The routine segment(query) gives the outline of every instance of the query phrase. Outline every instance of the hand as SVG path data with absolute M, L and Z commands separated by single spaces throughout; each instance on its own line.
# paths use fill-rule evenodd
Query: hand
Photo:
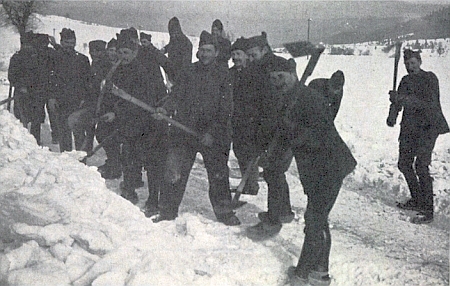
M 102 81 L 100 87 L 101 92 L 105 93 L 107 92 L 111 92 L 113 85 L 112 81 L 108 81 L 105 79 L 103 80 Z
M 109 112 L 105 114 L 102 117 L 103 120 L 104 118 L 104 122 L 112 122 L 115 118 L 115 113 L 113 112 Z
M 28 93 L 28 91 L 26 87 L 20 87 L 19 89 L 20 93 L 25 93 L 23 94 Z
M 389 99 L 391 103 L 397 103 L 398 99 L 398 95 L 397 91 L 392 90 L 390 91 L 389 92 Z
M 396 123 L 396 118 L 394 118 L 391 116 L 389 116 L 386 121 L 386 124 L 390 127 L 394 127 L 394 126 Z
M 214 142 L 214 138 L 213 137 L 210 133 L 206 133 L 206 135 L 205 133 L 201 139 L 201 143 L 206 146 L 208 147 L 212 147 Z
M 157 120 L 162 120 L 164 116 L 167 116 L 167 111 L 162 107 L 157 107 L 156 110 L 156 112 L 152 114 L 153 118 L 155 118 Z

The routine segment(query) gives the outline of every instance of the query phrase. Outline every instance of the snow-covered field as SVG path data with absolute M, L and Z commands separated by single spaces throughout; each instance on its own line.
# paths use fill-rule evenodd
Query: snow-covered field
M 140 202 L 134 206 L 117 195 L 118 180 L 104 181 L 94 166 L 102 163 L 102 152 L 88 160 L 88 167 L 77 161 L 84 154 L 76 152 L 61 154 L 49 151 L 56 146 L 38 147 L 33 138 L 6 110 L 0 110 L 0 263 L 0 285 L 270 285 L 288 285 L 286 269 L 297 262 L 303 240 L 303 215 L 307 202 L 293 164 L 287 174 L 291 192 L 291 201 L 296 214 L 294 222 L 284 225 L 279 235 L 270 240 L 255 242 L 245 237 L 245 228 L 258 222 L 256 213 L 266 210 L 267 185 L 262 181 L 259 196 L 242 196 L 248 203 L 236 212 L 243 224 L 238 227 L 228 227 L 215 221 L 208 198 L 206 174 L 199 157 L 193 169 L 178 220 L 154 224 L 139 211 L 147 196 L 145 188 L 139 189 Z M 330 267 L 334 285 L 449 285 L 450 182 L 448 173 L 450 169 L 450 134 L 439 136 L 430 170 L 435 178 L 435 221 L 428 225 L 415 225 L 408 222 L 409 216 L 394 207 L 396 200 L 405 200 L 408 195 L 406 184 L 396 167 L 399 127 L 390 128 L 385 125 L 389 102 L 387 93 L 392 87 L 393 58 L 382 53 L 370 56 L 322 56 L 311 78 L 328 77 L 339 68 L 345 73 L 346 80 L 342 105 L 336 120 L 336 126 L 356 157 L 359 166 L 346 180 L 330 217 L 333 240 Z M 39 32 L 58 33 L 63 26 L 76 30 L 79 51 L 87 53 L 84 44 L 93 39 L 109 40 L 120 29 L 89 25 L 57 17 L 43 17 Z M 423 69 L 435 72 L 440 81 L 442 107 L 446 118 L 450 120 L 450 57 L 431 57 L 424 57 Z M 0 61 L 9 58 L 18 46 L 18 37 L 10 29 L 0 29 L 0 34 L 9 36 L 0 49 Z M 161 46 L 168 41 L 168 34 L 152 33 L 154 45 Z M 304 57 L 297 59 L 299 75 L 308 62 Z M 8 85 L 0 85 L 0 99 L 7 97 Z M 399 78 L 407 73 L 401 65 Z M 44 124 L 44 134 L 48 136 L 48 124 Z M 233 156 L 228 164 L 236 166 Z M 0 78 L 6 78 L 6 72 L 1 71 Z M 234 186 L 240 181 L 229 179 Z

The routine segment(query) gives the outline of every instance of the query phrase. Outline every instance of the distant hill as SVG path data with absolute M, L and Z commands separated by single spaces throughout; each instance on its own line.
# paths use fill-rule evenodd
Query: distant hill
M 406 21 L 400 21 L 394 18 L 387 19 L 381 22 L 377 19 L 368 19 L 360 26 L 334 35 L 327 39 L 327 41 L 336 44 L 373 41 L 381 41 L 385 39 L 395 39 L 401 35 L 404 39 L 414 40 L 417 39 L 425 39 L 450 38 L 450 6 L 447 7 L 443 7 L 424 16 L 419 18 Z
M 307 28 L 308 18 L 313 19 L 310 23 L 310 41 L 315 42 L 324 42 L 330 44 L 348 43 L 382 39 L 389 35 L 399 35 L 408 34 L 413 23 L 424 21 L 431 24 L 432 20 L 425 18 L 447 7 L 443 4 L 417 3 L 397 1 L 241 1 L 227 0 L 229 1 L 59 1 L 49 2 L 44 14 L 59 15 L 82 21 L 116 27 L 134 27 L 152 31 L 167 32 L 167 23 L 171 17 L 177 16 L 180 20 L 184 32 L 189 35 L 198 36 L 202 30 L 209 30 L 214 19 L 221 19 L 232 41 L 238 37 L 256 35 L 263 31 L 267 32 L 270 44 L 274 47 L 280 47 L 282 43 L 307 39 Z M 440 30 L 434 30 L 438 25 L 424 27 L 419 25 L 415 33 L 420 34 L 418 29 L 423 27 L 423 36 L 441 34 Z M 399 29 L 403 26 L 405 30 Z

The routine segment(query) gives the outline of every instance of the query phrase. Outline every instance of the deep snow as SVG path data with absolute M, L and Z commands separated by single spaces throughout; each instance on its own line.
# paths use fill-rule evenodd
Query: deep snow
M 0 195 L 2 251 L 0 255 L 0 278 L 12 285 L 180 285 L 283 285 L 287 284 L 286 269 L 297 262 L 303 239 L 303 213 L 306 206 L 306 200 L 293 163 L 287 174 L 291 192 L 291 201 L 296 214 L 294 222 L 284 225 L 279 235 L 266 241 L 254 242 L 245 237 L 245 228 L 259 222 L 255 214 L 266 209 L 267 185 L 260 181 L 261 190 L 258 196 L 242 196 L 248 203 L 236 212 L 243 223 L 240 227 L 228 227 L 216 222 L 208 199 L 206 175 L 200 155 L 194 166 L 180 212 L 180 218 L 173 222 L 154 224 L 141 213 L 139 209 L 115 194 L 119 180 L 104 181 L 93 166 L 103 163 L 102 152 L 87 161 L 90 167 L 77 162 L 83 154 L 78 152 L 61 154 L 36 146 L 33 138 L 7 111 L 0 111 Z M 336 119 L 336 126 L 358 161 L 357 169 L 346 180 L 330 217 L 333 240 L 330 267 L 334 285 L 449 285 L 449 201 L 450 135 L 439 136 L 430 170 L 435 178 L 435 221 L 428 225 L 415 225 L 408 222 L 408 214 L 393 207 L 396 200 L 406 200 L 408 193 L 405 182 L 396 167 L 398 127 L 390 128 L 385 125 L 389 102 L 387 93 L 392 86 L 393 59 L 381 52 L 369 56 L 322 56 L 311 78 L 328 77 L 339 68 L 346 76 L 343 103 Z M 76 30 L 80 51 L 85 52 L 83 43 L 100 37 L 108 41 L 119 29 L 87 25 L 57 17 L 43 17 L 41 31 L 52 34 L 53 28 L 71 27 Z M 449 57 L 439 57 L 429 54 L 424 59 L 423 69 L 435 72 L 440 81 L 442 106 L 446 117 L 450 119 L 450 77 L 448 73 Z M 18 39 L 14 32 L 1 30 L 12 38 L 4 48 L 4 58 L 10 58 Z M 160 45 L 168 39 L 166 35 L 153 33 L 153 43 Z M 138 207 L 145 203 L 145 188 L 140 188 Z M 306 65 L 306 58 L 297 60 L 299 75 Z M 0 86 L 1 100 L 6 96 L 8 86 Z M 44 142 L 49 142 L 47 123 L 44 127 Z M 399 79 L 406 73 L 401 65 Z M 233 156 L 228 164 L 237 166 Z M 234 186 L 240 181 L 229 179 Z

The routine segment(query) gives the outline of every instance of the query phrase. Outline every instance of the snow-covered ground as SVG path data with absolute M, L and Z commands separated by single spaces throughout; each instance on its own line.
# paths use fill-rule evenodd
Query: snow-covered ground
M 119 180 L 103 180 L 95 167 L 105 159 L 102 152 L 89 159 L 87 166 L 77 161 L 83 154 L 79 152 L 60 154 L 52 151 L 56 146 L 49 143 L 47 122 L 43 127 L 44 142 L 48 147 L 41 148 L 15 118 L 5 110 L 0 110 L 0 261 L 0 285 L 256 285 L 288 285 L 286 269 L 297 262 L 303 240 L 303 216 L 306 200 L 293 163 L 287 174 L 291 192 L 291 201 L 297 217 L 292 223 L 284 225 L 279 235 L 266 241 L 255 242 L 245 237 L 245 229 L 258 222 L 257 213 L 266 210 L 267 185 L 260 181 L 261 192 L 256 196 L 242 196 L 248 203 L 236 211 L 243 224 L 238 227 L 228 227 L 216 222 L 208 199 L 206 175 L 200 155 L 194 166 L 180 211 L 180 216 L 176 221 L 154 224 L 139 211 L 148 195 L 144 187 L 139 189 L 139 204 L 134 206 L 117 195 Z M 435 178 L 435 221 L 428 225 L 415 225 L 408 222 L 410 214 L 394 208 L 395 200 L 405 200 L 408 195 L 406 184 L 396 167 L 399 127 L 390 128 L 385 125 L 389 102 L 387 93 L 392 87 L 393 58 L 386 54 L 367 56 L 333 56 L 324 54 L 321 58 L 311 78 L 328 77 L 339 68 L 346 76 L 343 103 L 336 119 L 336 126 L 356 157 L 359 166 L 346 180 L 330 217 L 333 240 L 330 267 L 334 285 L 449 285 L 450 184 L 448 172 L 450 168 L 450 134 L 439 136 L 430 170 Z M 57 17 L 43 17 L 40 32 L 52 34 L 55 27 L 57 34 L 63 26 L 76 30 L 80 52 L 86 52 L 83 45 L 93 39 L 109 40 L 120 29 L 89 25 Z M 450 120 L 450 57 L 424 57 L 423 69 L 435 72 L 440 81 L 442 106 L 446 117 Z M 11 36 L 1 47 L 2 60 L 10 57 L 18 45 L 18 37 L 10 30 L 1 29 L 0 33 Z M 167 34 L 152 33 L 155 46 L 168 42 Z M 301 74 L 308 60 L 299 57 L 297 71 Z M 0 85 L 0 99 L 7 97 L 8 85 Z M 399 78 L 407 73 L 401 65 Z M 236 160 L 231 156 L 230 166 L 236 166 Z M 0 78 L 6 78 L 6 72 L 0 72 Z M 234 186 L 240 181 L 229 179 Z

